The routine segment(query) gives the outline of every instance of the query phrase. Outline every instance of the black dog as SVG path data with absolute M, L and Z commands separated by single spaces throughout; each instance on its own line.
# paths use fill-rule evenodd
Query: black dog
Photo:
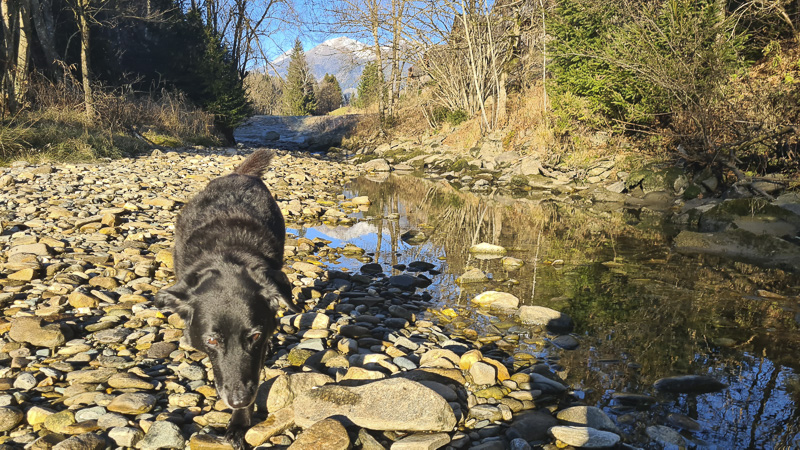
M 291 284 L 282 270 L 285 236 L 285 225 L 280 209 L 260 177 L 274 156 L 272 152 L 262 149 L 253 153 L 231 174 L 212 181 L 183 208 L 176 222 L 174 263 L 178 283 L 157 293 L 156 306 L 173 310 L 186 322 L 185 337 L 189 345 L 208 354 L 212 362 L 216 388 L 220 396 L 234 411 L 225 436 L 235 447 L 242 449 L 244 433 L 250 425 L 259 377 L 276 323 L 276 313 L 281 303 L 298 313 L 292 301 Z

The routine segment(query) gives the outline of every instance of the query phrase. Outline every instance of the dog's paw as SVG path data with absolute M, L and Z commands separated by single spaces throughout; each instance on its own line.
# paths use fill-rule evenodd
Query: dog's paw
M 238 427 L 229 427 L 226 431 L 225 436 L 225 440 L 236 450 L 245 450 L 246 446 L 244 438 L 245 437 L 246 429 Z

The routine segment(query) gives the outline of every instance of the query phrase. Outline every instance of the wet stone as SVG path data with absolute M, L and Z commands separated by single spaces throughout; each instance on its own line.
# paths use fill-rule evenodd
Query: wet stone
M 532 411 L 518 416 L 514 418 L 509 429 L 505 434 L 510 438 L 521 438 L 527 441 L 536 441 L 543 440 L 548 438 L 547 430 L 552 427 L 558 425 L 558 420 L 546 412 Z
M 685 439 L 674 429 L 661 425 L 654 425 L 646 428 L 646 434 L 656 442 L 664 446 L 671 446 L 684 447 L 687 445 Z
M 560 348 L 567 350 L 573 350 L 579 348 L 579 343 L 577 339 L 570 335 L 562 335 L 555 338 L 551 341 L 554 345 Z
M 607 431 L 616 431 L 617 429 L 613 421 L 600 408 L 589 406 L 575 406 L 559 411 L 556 416 L 559 421 L 565 425 L 582 426 L 594 428 Z
M 619 435 L 610 432 L 597 430 L 593 428 L 586 427 L 564 426 L 554 426 L 548 431 L 558 440 L 568 445 L 584 448 L 607 448 L 612 447 L 618 443 L 620 439 Z
M 658 390 L 663 392 L 680 393 L 692 393 L 699 394 L 703 393 L 716 392 L 721 390 L 727 388 L 726 384 L 720 382 L 714 378 L 708 376 L 696 375 L 686 375 L 659 379 L 654 383 L 654 387 Z

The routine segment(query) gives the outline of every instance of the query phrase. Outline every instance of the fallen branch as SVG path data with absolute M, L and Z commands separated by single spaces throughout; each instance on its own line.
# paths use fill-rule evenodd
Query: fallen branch
M 144 142 L 149 145 L 152 149 L 155 149 L 163 151 L 164 149 L 163 147 L 158 145 L 140 133 L 139 133 L 137 129 L 132 127 L 130 130 L 131 134 L 136 138 Z
M 762 135 L 745 141 L 731 144 L 730 155 L 732 159 L 736 160 L 736 153 L 748 147 L 762 142 L 766 140 L 775 138 L 790 133 L 798 134 L 798 130 L 793 126 L 786 126 L 774 132 Z M 721 146 L 725 147 L 726 145 Z

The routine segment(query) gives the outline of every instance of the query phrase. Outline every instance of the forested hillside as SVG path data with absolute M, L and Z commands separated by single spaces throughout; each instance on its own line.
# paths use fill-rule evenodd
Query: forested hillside
M 188 5 L 170 0 L 11 0 L 3 3 L 2 105 L 0 111 L 3 121 L 0 150 L 5 158 L 19 153 L 34 152 L 70 158 L 108 155 L 145 148 L 152 144 L 179 144 L 212 143 L 231 138 L 232 129 L 250 112 L 242 81 L 253 51 L 249 44 L 255 39 L 255 31 L 245 26 L 244 18 L 231 24 L 231 5 L 215 2 Z M 247 14 L 247 20 L 259 19 Z

